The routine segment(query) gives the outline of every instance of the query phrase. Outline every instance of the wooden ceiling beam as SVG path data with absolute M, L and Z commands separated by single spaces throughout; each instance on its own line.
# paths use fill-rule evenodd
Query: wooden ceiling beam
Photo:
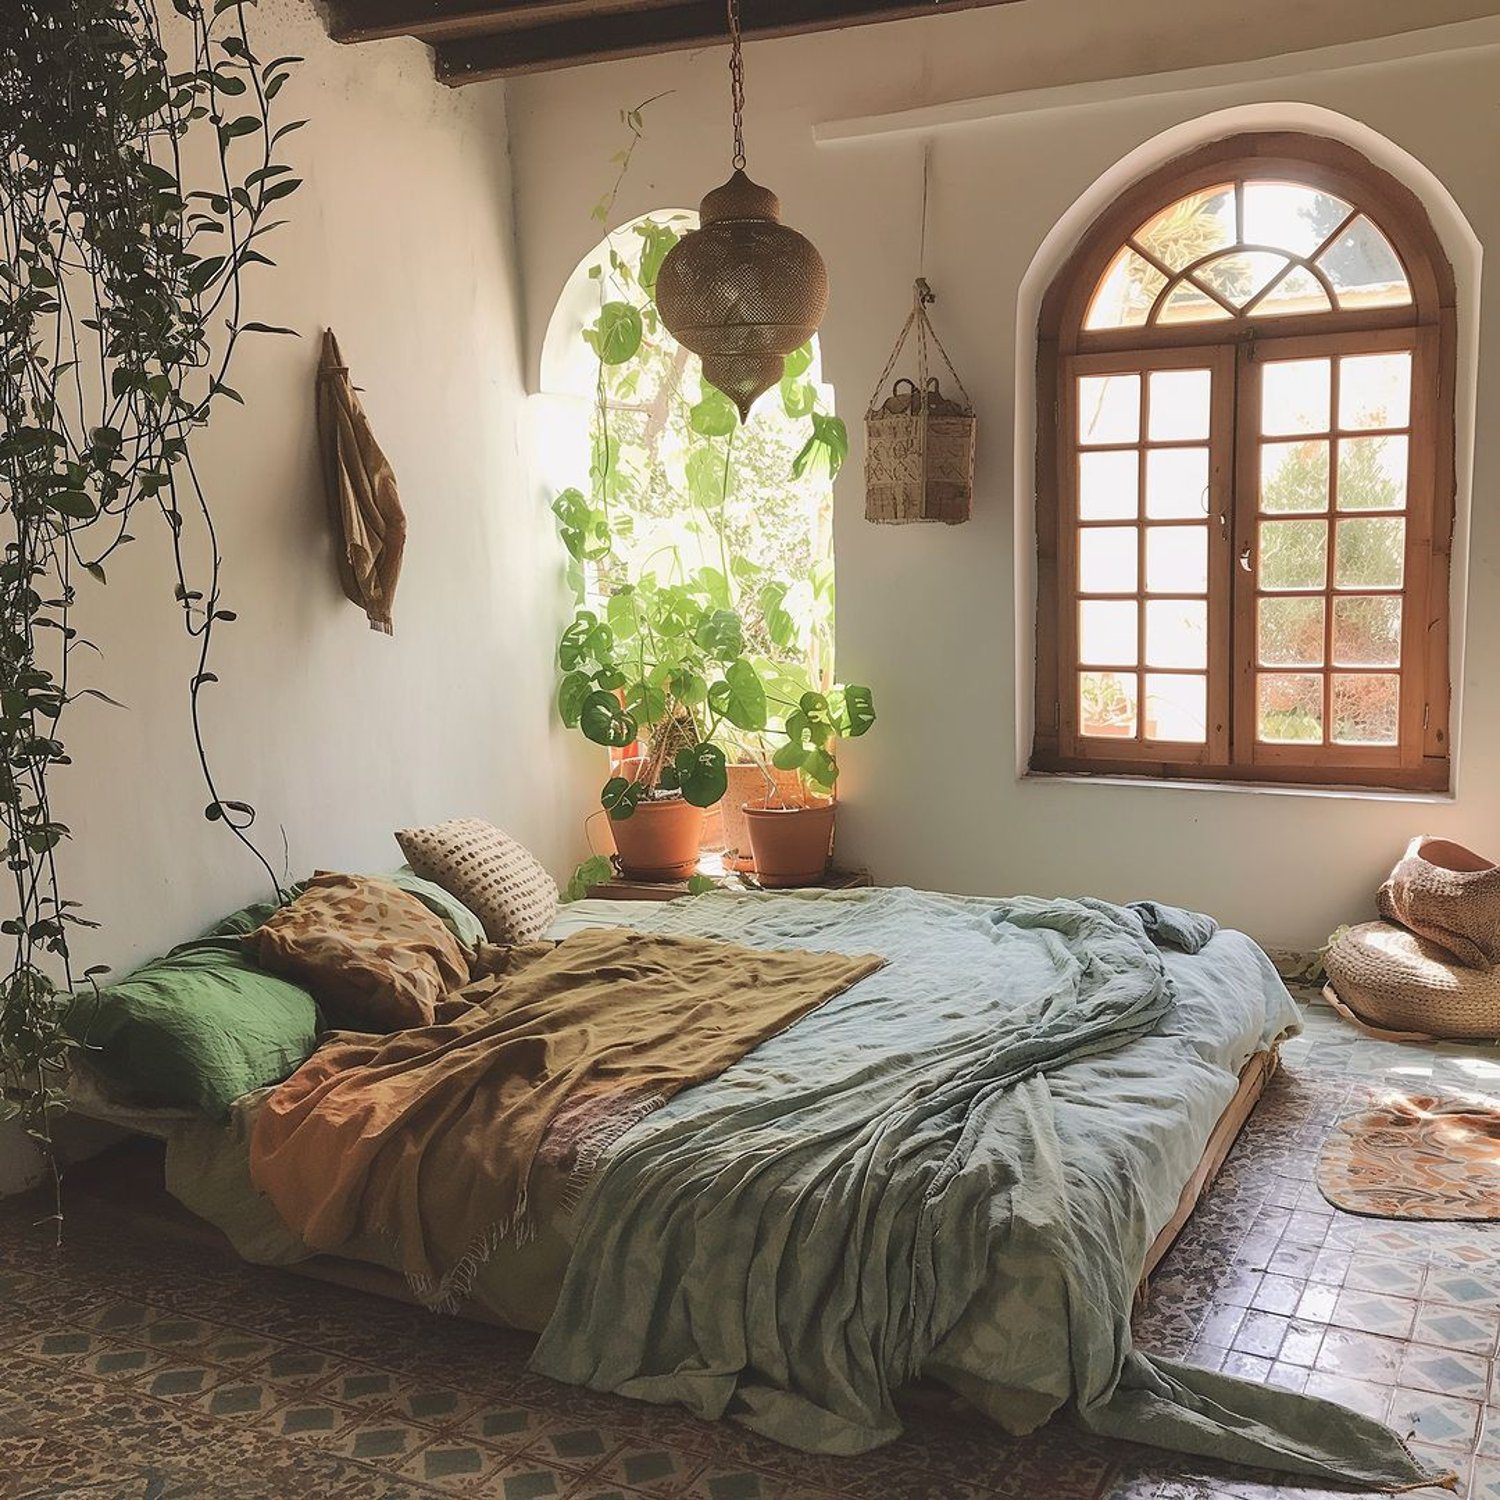
M 329 30 L 336 40 L 349 43 L 409 35 L 433 43 L 539 26 L 561 21 L 582 20 L 611 13 L 633 13 L 678 5 L 681 0 L 331 0 Z
M 665 4 L 650 0 L 616 11 L 611 0 L 586 0 L 574 10 L 590 9 L 590 14 L 478 34 L 462 39 L 436 42 L 438 79 L 452 86 L 502 77 L 723 43 L 727 42 L 724 0 L 682 0 Z M 1018 0 L 825 0 L 757 0 L 743 14 L 743 34 L 747 40 L 793 35 L 1007 4 Z

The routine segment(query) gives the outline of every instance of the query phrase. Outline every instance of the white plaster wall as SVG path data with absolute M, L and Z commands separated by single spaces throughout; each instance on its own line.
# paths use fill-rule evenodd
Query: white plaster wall
M 825 368 L 847 413 L 860 410 L 905 313 L 916 263 L 922 141 L 932 142 L 933 178 L 926 271 L 939 296 L 934 317 L 982 414 L 975 518 L 963 528 L 875 527 L 862 521 L 861 432 L 836 491 L 840 675 L 873 685 L 882 722 L 845 754 L 840 839 L 845 858 L 869 862 L 879 880 L 978 892 L 1018 890 L 1160 897 L 1207 909 L 1274 946 L 1313 947 L 1338 923 L 1372 914 L 1374 888 L 1412 832 L 1431 830 L 1500 851 L 1500 501 L 1500 438 L 1486 416 L 1500 329 L 1471 323 L 1475 306 L 1500 307 L 1476 246 L 1500 244 L 1500 196 L 1494 191 L 1500 30 L 1480 20 L 1497 6 L 1470 4 L 1261 4 L 1251 27 L 1240 4 L 1214 0 L 1196 7 L 1191 29 L 1148 0 L 1084 0 L 1062 7 L 1027 4 L 752 45 L 747 53 L 749 171 L 782 195 L 786 218 L 817 242 L 829 265 L 834 295 L 823 333 Z M 1017 777 L 1030 646 L 1029 432 L 1032 266 L 1055 224 L 1125 154 L 1206 114 L 1255 105 L 1259 122 L 1321 120 L 1354 140 L 1385 140 L 1426 167 L 1451 248 L 1465 285 L 1464 439 L 1474 431 L 1472 541 L 1459 586 L 1470 594 L 1457 799 L 1444 801 L 1093 784 Z M 553 299 L 597 232 L 588 212 L 614 170 L 607 159 L 622 143 L 618 112 L 660 92 L 616 210 L 622 219 L 662 204 L 692 201 L 727 175 L 726 52 L 717 49 L 519 79 L 508 86 L 531 379 Z M 1471 23 L 1370 46 L 1356 40 L 1438 22 Z M 1156 79 L 1129 76 L 1167 67 L 1194 71 Z M 986 96 L 980 105 L 926 108 Z
M 395 827 L 466 813 L 503 824 L 559 871 L 564 863 L 558 752 L 549 719 L 560 572 L 550 516 L 532 504 L 518 447 L 524 397 L 504 91 L 453 92 L 435 83 L 427 49 L 407 39 L 348 48 L 331 43 L 308 0 L 266 0 L 249 16 L 258 53 L 307 57 L 277 101 L 284 117 L 310 121 L 282 147 L 306 186 L 284 203 L 290 224 L 263 242 L 279 267 L 250 274 L 247 316 L 297 329 L 300 339 L 245 336 L 230 380 L 247 404 L 224 403 L 195 453 L 221 529 L 225 602 L 240 618 L 221 630 L 215 669 L 223 682 L 206 693 L 209 746 L 224 795 L 251 801 L 261 813 L 257 832 L 277 868 L 390 869 L 400 862 Z M 77 765 L 57 778 L 58 812 L 76 833 L 63 858 L 66 888 L 104 928 L 77 942 L 80 959 L 129 966 L 265 890 L 265 877 L 222 830 L 208 823 L 191 747 L 185 691 L 193 661 L 172 596 L 164 525 L 143 510 L 132 529 L 141 539 L 111 561 L 107 588 L 82 578 L 79 626 L 104 649 L 98 664 L 78 655 L 84 677 L 130 705 L 124 712 L 85 700 L 73 712 L 66 736 Z M 314 372 L 324 325 L 333 327 L 398 480 L 410 527 L 391 638 L 375 633 L 338 588 L 315 451 Z

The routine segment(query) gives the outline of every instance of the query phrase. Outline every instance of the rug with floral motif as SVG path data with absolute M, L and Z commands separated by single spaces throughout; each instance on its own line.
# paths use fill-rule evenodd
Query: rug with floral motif
M 1428 1220 L 1500 1220 L 1500 1107 L 1487 1099 L 1437 1094 L 1397 1093 L 1342 1119 L 1324 1142 L 1316 1176 L 1321 1194 L 1338 1209 L 1370 1217 Z

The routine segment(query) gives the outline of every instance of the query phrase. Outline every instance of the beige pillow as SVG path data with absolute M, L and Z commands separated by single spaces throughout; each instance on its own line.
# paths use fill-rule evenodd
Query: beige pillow
M 455 819 L 428 828 L 400 830 L 395 836 L 407 860 L 418 875 L 441 886 L 478 916 L 490 942 L 505 944 L 535 941 L 551 923 L 558 909 L 558 887 L 536 858 L 520 844 L 489 823 L 476 819 Z
M 319 871 L 295 900 L 280 909 L 244 939 L 246 948 L 262 967 L 310 990 L 337 1026 L 383 1032 L 432 1024 L 436 1004 L 469 981 L 468 956 L 446 926 L 420 900 L 382 879 Z

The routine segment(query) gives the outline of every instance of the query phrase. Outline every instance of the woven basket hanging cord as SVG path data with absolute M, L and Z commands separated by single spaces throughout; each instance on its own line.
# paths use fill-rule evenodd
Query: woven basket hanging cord
M 917 339 L 918 373 L 918 392 L 924 402 L 926 397 L 929 363 L 928 340 L 936 350 L 963 399 L 964 405 L 972 411 L 972 400 L 926 313 L 926 306 L 936 300 L 925 279 L 918 277 L 914 283 L 912 308 L 901 329 L 892 351 L 879 377 L 868 407 L 868 415 L 873 416 L 879 412 L 881 393 L 895 368 L 907 340 L 915 328 Z
M 931 168 L 931 148 L 929 143 L 924 145 L 918 260 L 918 274 L 913 285 L 913 305 L 878 380 L 868 406 L 868 416 L 875 416 L 881 406 L 881 393 L 894 370 L 907 340 L 915 328 L 917 339 L 918 372 L 917 399 L 913 415 L 920 414 L 928 396 L 929 340 L 936 349 L 969 410 L 973 408 L 972 400 L 927 315 L 926 307 L 937 300 L 925 277 L 925 253 Z M 925 465 L 925 427 L 924 423 L 923 457 Z

